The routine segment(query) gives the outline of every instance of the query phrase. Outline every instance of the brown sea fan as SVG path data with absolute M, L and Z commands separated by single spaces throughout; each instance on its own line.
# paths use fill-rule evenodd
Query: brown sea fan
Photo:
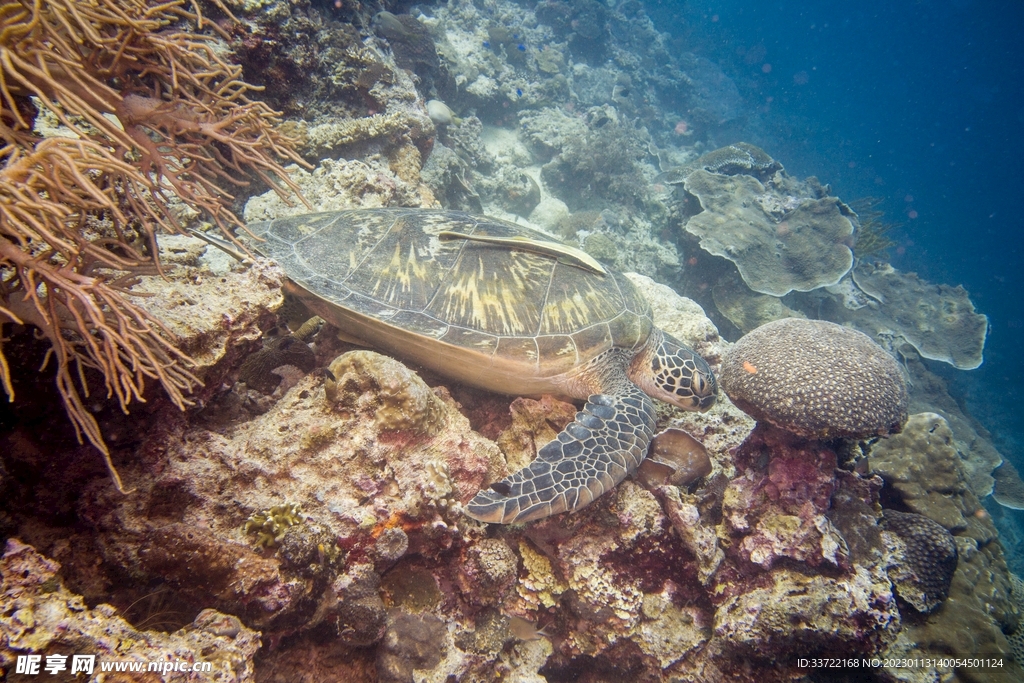
M 96 421 L 82 403 L 88 392 L 86 367 L 101 372 L 109 397 L 116 397 L 123 409 L 143 395 L 146 378 L 158 380 L 176 405 L 184 409 L 187 394 L 200 380 L 189 371 L 192 363 L 166 327 L 123 294 L 132 277 L 160 270 L 155 240 L 158 230 L 179 232 L 183 229 L 169 205 L 172 196 L 208 217 L 231 240 L 231 229 L 242 224 L 230 207 L 234 198 L 227 188 L 246 186 L 254 175 L 287 199 L 301 194 L 279 164 L 280 159 L 307 165 L 292 149 L 292 140 L 275 129 L 280 115 L 248 95 L 258 89 L 240 80 L 241 68 L 226 61 L 214 37 L 197 33 L 206 27 L 221 30 L 203 18 L 196 4 L 187 10 L 181 0 L 161 3 L 137 0 L 0 0 L 0 321 L 35 325 L 52 345 L 45 362 L 56 360 L 57 386 L 75 430 L 103 452 L 117 485 L 121 487 Z M 35 123 L 47 113 L 63 124 L 65 137 L 41 137 Z M 10 399 L 15 396 L 0 336 L 0 379 Z

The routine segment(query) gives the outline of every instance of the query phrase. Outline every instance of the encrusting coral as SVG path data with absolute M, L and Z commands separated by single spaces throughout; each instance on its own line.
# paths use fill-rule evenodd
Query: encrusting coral
M 879 441 L 873 445 L 866 466 L 869 473 L 878 475 L 884 480 L 892 496 L 896 497 L 903 509 L 926 516 L 952 531 L 960 531 L 977 524 L 975 514 L 979 507 L 976 499 L 970 492 L 962 467 L 953 434 L 944 418 L 935 413 L 920 413 L 910 416 L 902 433 Z
M 239 80 L 241 68 L 224 61 L 213 38 L 179 28 L 181 21 L 222 31 L 203 18 L 197 5 L 189 12 L 181 0 L 158 4 L 144 0 L 109 0 L 38 2 L 6 0 L 0 6 L 0 265 L 7 274 L 0 285 L 0 321 L 36 326 L 51 344 L 58 389 L 80 440 L 83 435 L 102 452 L 119 488 L 120 484 L 98 425 L 83 402 L 89 395 L 87 368 L 103 374 L 107 396 L 116 397 L 124 411 L 132 400 L 142 400 L 147 378 L 160 381 L 173 403 L 184 408 L 187 393 L 200 382 L 167 326 L 123 295 L 135 275 L 160 270 L 155 241 L 158 228 L 179 233 L 183 228 L 171 205 L 173 197 L 206 214 L 226 235 L 239 221 L 229 207 L 234 197 L 220 185 L 244 187 L 253 174 L 282 194 L 299 193 L 276 159 L 305 163 L 290 148 L 291 140 L 276 130 L 277 113 L 248 96 L 256 88 Z M 66 128 L 65 137 L 41 138 L 33 128 L 43 113 L 54 116 Z M 15 397 L 9 365 L 0 345 L 0 378 L 9 397 Z

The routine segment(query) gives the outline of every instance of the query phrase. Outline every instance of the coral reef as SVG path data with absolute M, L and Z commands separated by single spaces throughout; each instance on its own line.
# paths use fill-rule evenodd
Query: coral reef
M 323 159 L 311 173 L 293 166 L 287 167 L 293 179 L 301 189 L 316 211 L 330 211 L 354 208 L 376 208 L 392 205 L 402 205 L 436 207 L 436 201 L 426 185 L 405 182 L 379 157 L 371 162 Z M 244 215 L 248 223 L 294 215 L 301 215 L 308 211 L 289 206 L 274 193 L 269 192 L 250 199 L 246 204 Z
M 396 15 L 386 11 L 375 14 L 373 23 L 375 31 L 386 40 L 393 53 L 396 65 L 400 68 L 412 72 L 417 76 L 424 93 L 451 91 L 445 82 L 447 74 L 442 67 L 430 29 L 415 17 L 407 14 Z
M 84 462 L 37 419 L 0 434 L 0 527 L 62 561 L 64 581 L 96 608 L 73 614 L 109 628 L 138 651 L 191 634 L 190 648 L 211 647 L 228 680 L 299 681 L 601 680 L 766 682 L 808 678 L 798 657 L 1019 653 L 1020 607 L 994 529 L 979 502 L 1001 457 L 891 323 L 861 330 L 901 355 L 910 380 L 909 412 L 943 414 L 912 417 L 901 434 L 875 439 L 903 422 L 908 404 L 897 368 L 871 348 L 869 369 L 858 378 L 850 352 L 804 362 L 802 338 L 776 344 L 771 361 L 732 350 L 698 304 L 651 277 L 718 307 L 725 336 L 780 317 L 819 316 L 860 327 L 858 313 L 892 317 L 889 292 L 858 287 L 859 274 L 837 277 L 852 248 L 870 248 L 871 212 L 856 215 L 813 178 L 798 182 L 764 151 L 743 142 L 717 149 L 720 141 L 740 139 L 741 97 L 722 69 L 659 32 L 636 3 L 495 2 L 388 7 L 349 1 L 215 0 L 208 13 L 250 82 L 264 83 L 266 100 L 292 117 L 276 134 L 293 136 L 313 171 L 290 165 L 288 177 L 317 210 L 388 206 L 452 208 L 528 221 L 624 272 L 651 303 L 656 325 L 693 348 L 761 401 L 757 424 L 724 396 L 705 414 L 657 406 L 658 429 L 686 430 L 674 464 L 657 441 L 642 472 L 579 512 L 528 524 L 489 529 L 466 517 L 461 506 L 484 484 L 523 466 L 574 417 L 578 407 L 553 398 L 508 398 L 457 385 L 338 339 L 334 329 L 288 334 L 284 323 L 309 316 L 281 310 L 282 271 L 258 258 L 247 270 L 187 237 L 157 240 L 167 279 L 143 273 L 135 299 L 178 336 L 195 365 L 194 409 L 182 413 L 161 395 L 125 417 L 88 402 L 133 495 L 119 496 L 96 462 Z M 800 240 L 817 244 L 807 277 L 760 294 L 749 291 L 733 261 L 701 251 L 686 222 L 753 232 L 732 218 L 739 209 L 765 233 L 760 245 L 771 259 L 799 253 Z M 103 602 L 114 604 L 141 630 L 131 605 L 155 590 L 174 608 L 172 635 L 132 632 Z M 249 200 L 244 216 L 252 222 L 304 212 L 271 192 Z M 74 604 L 69 592 L 47 578 L 33 599 L 50 615 L 49 594 Z M 926 669 L 912 680 L 981 680 L 974 672 Z M 684 188 L 690 178 L 720 204 L 716 217 Z M 825 417 L 784 410 L 786 401 L 806 394 Z M 2 341 L 23 374 L 24 331 Z M 1024 678 L 1010 659 L 991 681 Z M 879 680 L 908 680 L 905 668 L 868 673 Z M 132 246 L 148 257 L 142 229 L 131 227 Z M 954 571 L 928 572 L 949 562 L 950 538 L 959 560 Z M 955 291 L 942 291 L 960 314 L 969 310 Z M 192 208 L 174 207 L 180 223 L 200 218 Z M 91 218 L 90 229 L 109 237 L 113 228 Z M 735 185 L 746 208 L 723 191 Z
M 944 361 L 963 370 L 980 366 L 987 329 L 987 317 L 976 312 L 963 287 L 934 286 L 911 273 L 901 273 L 888 264 L 861 259 L 855 269 L 851 246 L 863 230 L 863 247 L 879 251 L 887 247 L 884 238 L 877 236 L 879 216 L 865 208 L 863 226 L 853 209 L 831 195 L 814 177 L 798 183 L 760 149 L 740 142 L 701 156 L 657 176 L 656 181 L 685 189 L 682 205 L 678 207 L 685 231 L 697 238 L 700 248 L 734 263 L 746 287 L 730 272 L 719 274 L 711 292 L 717 309 L 742 332 L 787 313 L 822 318 L 856 327 L 896 355 L 909 344 L 925 358 Z M 810 295 L 776 300 L 792 292 L 814 292 Z M 700 211 L 694 215 L 692 199 L 698 199 Z
M 732 598 L 720 608 L 716 616 L 715 635 L 722 640 L 728 654 L 736 659 L 751 657 L 756 661 L 771 662 L 773 667 L 793 667 L 796 657 L 818 652 L 822 656 L 854 656 L 879 653 L 884 645 L 894 639 L 900 623 L 890 592 L 889 580 L 881 570 L 870 572 L 861 568 L 849 578 L 840 579 L 819 575 L 809 575 L 784 568 L 771 573 L 769 585 Z
M 881 498 L 886 507 L 894 509 L 896 514 L 886 510 L 886 519 L 895 519 L 901 510 L 908 510 L 936 522 L 953 535 L 959 560 L 948 589 L 948 598 L 922 619 L 909 620 L 903 628 L 909 643 L 895 644 L 901 657 L 924 652 L 970 652 L 1010 658 L 1011 648 L 1004 634 L 1017 631 L 1021 613 L 1012 596 L 1011 579 L 993 524 L 970 488 L 949 426 L 941 416 L 932 413 L 912 414 L 902 433 L 880 440 L 872 446 L 866 464 L 868 471 L 880 475 L 885 482 Z M 896 567 L 892 575 L 898 591 L 904 589 L 909 572 L 920 575 L 912 567 Z M 1004 672 L 995 672 L 991 680 L 1013 680 L 1021 671 L 1014 664 Z M 910 593 L 921 596 L 921 586 L 915 586 Z
M 847 567 L 849 550 L 845 541 L 825 515 L 836 486 L 834 475 L 837 455 L 819 442 L 804 440 L 767 425 L 759 424 L 738 449 L 735 456 L 741 475 L 730 481 L 723 497 L 722 514 L 735 539 L 731 551 L 747 563 L 769 569 L 784 557 L 816 567 L 824 563 L 837 567 Z M 757 465 L 766 455 L 769 459 L 765 466 Z
M 100 535 L 106 560 L 139 576 L 161 576 L 193 603 L 221 606 L 271 634 L 314 628 L 327 623 L 348 624 L 367 609 L 339 598 L 354 590 L 356 602 L 368 598 L 359 566 L 368 562 L 378 574 L 411 550 L 409 534 L 416 530 L 416 552 L 426 543 L 447 549 L 459 534 L 453 523 L 457 501 L 466 499 L 492 477 L 501 457 L 494 446 L 469 430 L 469 425 L 448 400 L 434 394 L 405 368 L 382 356 L 361 351 L 360 362 L 343 355 L 333 402 L 328 400 L 322 378 L 307 376 L 265 413 L 233 430 L 233 439 L 199 428 L 157 436 L 140 448 L 150 456 L 124 470 L 137 493 L 127 500 L 98 485 L 83 493 L 82 510 Z M 258 511 L 274 510 L 283 500 L 302 507 L 303 524 L 273 529 L 277 551 L 261 552 L 245 532 L 245 520 Z M 303 535 L 310 552 L 299 552 L 290 539 L 308 527 L 324 531 Z M 344 572 L 332 559 L 334 542 L 347 556 Z
M 253 659 L 260 646 L 260 634 L 246 627 L 235 617 L 210 610 L 201 611 L 189 625 L 173 633 L 137 630 L 122 618 L 112 606 L 103 603 L 89 609 L 82 597 L 71 593 L 59 579 L 60 564 L 40 554 L 32 547 L 10 538 L 0 561 L 0 675 L 13 674 L 16 656 L 25 654 L 41 656 L 40 673 L 54 674 L 72 670 L 72 655 L 96 657 L 88 674 L 96 673 L 99 681 L 101 664 L 116 661 L 149 667 L 151 662 L 167 664 L 163 680 L 172 681 L 192 680 L 191 664 L 209 661 L 212 670 L 201 675 L 219 683 L 241 683 L 255 681 Z
M 148 312 L 174 335 L 178 347 L 192 358 L 194 374 L 208 383 L 220 380 L 218 366 L 229 366 L 262 335 L 262 331 L 273 319 L 272 313 L 284 303 L 281 288 L 286 278 L 276 263 L 259 258 L 246 268 L 231 262 L 227 267 L 221 266 L 219 251 L 194 238 L 162 235 L 158 242 L 168 267 L 164 276 L 143 276 L 128 293 L 132 301 L 145 306 Z M 211 386 L 198 392 L 197 398 L 205 397 L 218 387 Z M 194 258 L 189 254 L 192 249 L 198 249 L 201 256 Z
M 1019 665 L 1024 666 L 1024 629 L 1018 624 L 1017 628 L 1006 637 L 1012 649 L 1013 657 Z M 1019 613 L 1024 614 L 1024 582 L 1015 574 L 1010 573 L 1011 587 L 1011 597 L 1016 605 Z
M 712 586 L 718 605 L 715 617 L 715 635 L 724 653 L 740 662 L 763 661 L 778 667 L 793 667 L 802 647 L 810 651 L 862 655 L 881 652 L 895 639 L 902 621 L 885 567 L 885 554 L 877 523 L 878 480 L 865 480 L 852 473 L 836 471 L 837 453 L 820 441 L 808 440 L 761 422 L 733 454 L 738 476 L 730 480 L 722 496 L 720 537 L 727 538 L 724 561 L 715 573 Z
M 768 323 L 745 335 L 729 350 L 722 364 L 721 379 L 725 391 L 736 405 L 755 417 L 807 438 L 864 438 L 898 432 L 907 418 L 907 388 L 901 371 L 896 361 L 863 334 L 828 322 L 789 318 Z
M 647 142 L 644 135 L 628 122 L 623 120 L 613 108 L 607 106 L 590 110 L 585 119 L 587 123 L 582 135 L 564 137 L 558 153 L 542 169 L 542 177 L 549 188 L 566 200 L 571 210 L 594 205 L 596 200 L 601 199 L 636 208 L 643 206 L 646 189 L 637 165 L 646 155 Z M 538 119 L 523 119 L 525 123 Z

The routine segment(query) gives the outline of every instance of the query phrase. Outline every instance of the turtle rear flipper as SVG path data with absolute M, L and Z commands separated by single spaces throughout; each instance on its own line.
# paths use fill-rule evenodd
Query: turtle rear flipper
M 612 488 L 638 467 L 646 455 L 655 428 L 655 411 L 651 399 L 634 385 L 628 382 L 628 388 L 613 394 L 592 394 L 584 407 L 557 437 L 539 450 L 537 458 L 526 467 L 481 491 L 466 505 L 466 513 L 471 517 L 484 522 L 509 524 L 528 522 L 562 512 L 578 510 Z

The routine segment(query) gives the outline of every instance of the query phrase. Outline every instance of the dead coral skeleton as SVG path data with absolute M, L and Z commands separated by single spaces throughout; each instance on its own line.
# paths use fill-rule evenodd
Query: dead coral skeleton
M 257 88 L 240 81 L 241 68 L 226 62 L 218 51 L 215 39 L 176 28 L 187 23 L 222 31 L 203 17 L 194 3 L 190 12 L 180 0 L 160 3 L 149 0 L 0 0 L 0 322 L 35 325 L 52 345 L 43 364 L 55 357 L 58 389 L 80 441 L 83 435 L 103 453 L 116 483 L 121 487 L 97 423 L 82 402 L 89 394 L 85 368 L 97 370 L 104 376 L 108 397 L 116 397 L 124 411 L 132 400 L 142 400 L 146 378 L 158 380 L 179 409 L 187 404 L 185 396 L 199 381 L 168 329 L 125 295 L 133 276 L 160 270 L 155 240 L 157 230 L 183 231 L 169 204 L 173 196 L 208 216 L 227 237 L 241 222 L 229 208 L 234 197 L 223 187 L 244 187 L 255 174 L 285 198 L 302 195 L 281 168 L 279 159 L 307 165 L 292 149 L 293 141 L 275 129 L 279 114 L 248 95 Z M 40 138 L 33 126 L 44 111 L 56 117 L 71 137 Z M 15 398 L 8 364 L 0 335 L 0 379 L 10 400 Z

